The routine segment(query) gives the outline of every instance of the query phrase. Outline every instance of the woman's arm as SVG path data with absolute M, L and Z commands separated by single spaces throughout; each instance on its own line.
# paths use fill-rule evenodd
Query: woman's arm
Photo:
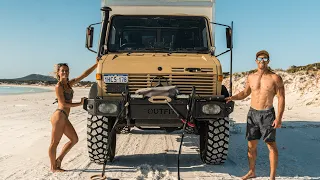
M 62 85 L 59 84 L 55 86 L 56 95 L 58 99 L 58 102 L 59 106 L 68 107 L 75 107 L 83 105 L 84 100 L 83 99 L 82 97 L 81 102 L 77 103 L 72 103 L 66 102 L 63 94 L 63 90 Z
M 98 57 L 96 60 L 96 63 L 88 69 L 82 74 L 80 76 L 69 81 L 70 86 L 74 86 L 72 85 L 76 84 L 86 77 L 93 72 L 96 68 L 98 64 Z

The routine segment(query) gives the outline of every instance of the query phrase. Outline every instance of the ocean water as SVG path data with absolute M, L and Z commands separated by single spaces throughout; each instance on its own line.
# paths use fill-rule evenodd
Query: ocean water
M 46 92 L 50 92 L 51 90 L 39 88 L 31 87 L 27 87 L 11 86 L 0 86 L 0 95 L 5 95 L 20 94 L 35 93 Z

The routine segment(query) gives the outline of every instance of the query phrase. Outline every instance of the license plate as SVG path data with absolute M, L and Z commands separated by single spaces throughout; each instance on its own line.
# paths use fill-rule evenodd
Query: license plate
M 104 82 L 107 83 L 128 83 L 128 75 L 122 74 L 107 74 L 109 75 L 104 75 Z

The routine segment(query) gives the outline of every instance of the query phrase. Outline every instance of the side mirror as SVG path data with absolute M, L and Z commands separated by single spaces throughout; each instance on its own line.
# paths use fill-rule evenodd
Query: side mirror
M 227 48 L 233 48 L 231 47 L 232 45 L 232 29 L 228 27 L 227 29 L 226 27 L 226 34 Z
M 86 48 L 92 48 L 93 46 L 93 42 L 94 28 L 89 26 L 86 31 Z

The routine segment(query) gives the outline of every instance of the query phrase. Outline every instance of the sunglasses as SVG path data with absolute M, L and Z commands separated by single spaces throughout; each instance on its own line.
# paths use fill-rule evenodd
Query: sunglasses
M 266 57 L 260 58 L 262 57 L 259 57 L 255 60 L 262 62 L 260 61 L 264 61 L 265 62 L 269 60 L 270 59 Z

